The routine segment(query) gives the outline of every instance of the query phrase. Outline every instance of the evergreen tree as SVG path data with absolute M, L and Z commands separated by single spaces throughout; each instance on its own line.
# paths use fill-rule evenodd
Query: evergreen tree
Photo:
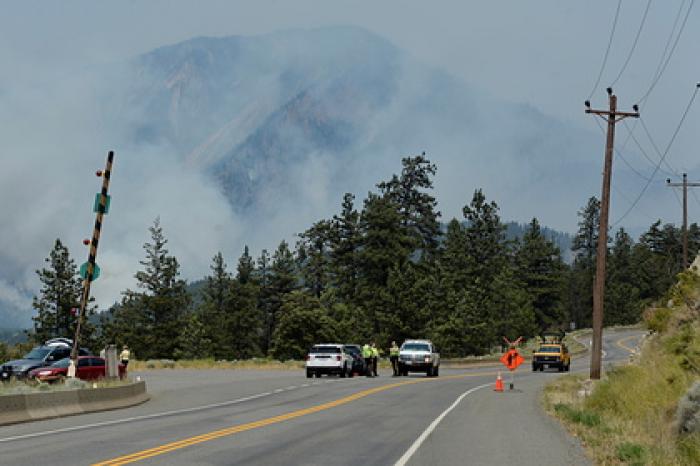
M 127 290 L 124 294 L 121 304 L 115 311 L 107 333 L 116 341 L 127 343 L 140 358 L 173 358 L 178 344 L 178 338 L 191 300 L 186 288 L 186 284 L 179 276 L 179 265 L 176 257 L 168 255 L 167 244 L 159 219 L 156 219 L 153 226 L 149 228 L 152 242 L 143 245 L 147 258 L 139 263 L 145 268 L 136 273 L 137 285 L 143 292 Z
M 501 222 L 498 213 L 498 205 L 494 202 L 488 202 L 480 189 L 475 191 L 471 203 L 463 208 L 463 213 L 467 223 L 464 232 L 464 253 L 468 262 L 467 270 L 471 280 L 477 283 L 477 286 L 484 286 L 492 281 L 503 266 L 506 259 L 507 251 L 504 232 L 505 228 Z
M 271 352 L 274 357 L 280 360 L 295 359 L 302 359 L 313 345 L 319 342 L 328 342 L 337 341 L 339 337 L 335 328 L 336 323 L 322 306 L 319 299 L 302 291 L 294 291 L 285 296 L 282 305 L 279 322 L 274 332 Z
M 56 337 L 64 337 L 73 338 L 77 322 L 77 316 L 73 309 L 79 309 L 82 293 L 82 285 L 75 262 L 71 259 L 68 248 L 57 238 L 49 255 L 45 260 L 49 267 L 36 271 L 42 286 L 39 296 L 33 297 L 33 308 L 37 311 L 37 315 L 32 318 L 34 322 L 34 331 L 31 337 L 38 343 L 42 343 L 48 339 Z M 89 346 L 94 328 L 85 318 L 85 325 L 81 327 L 81 341 Z M 88 306 L 86 312 L 88 317 L 94 313 L 94 308 Z
M 249 252 L 248 246 L 246 245 L 243 253 L 239 259 L 237 267 L 237 279 L 240 284 L 246 284 L 250 282 L 254 279 L 255 269 L 254 261 Z
M 343 196 L 342 210 L 340 216 L 334 216 L 330 226 L 329 236 L 330 244 L 330 271 L 332 284 L 338 291 L 339 297 L 348 303 L 356 302 L 358 272 L 358 248 L 361 240 L 360 225 L 360 215 L 354 207 L 354 195 L 347 193 Z
M 358 249 L 358 305 L 365 309 L 373 335 L 380 338 L 390 338 L 382 324 L 393 320 L 392 313 L 397 312 L 392 306 L 392 299 L 387 290 L 388 281 L 391 269 L 396 266 L 400 266 L 409 260 L 412 249 L 412 241 L 401 224 L 401 218 L 397 206 L 391 198 L 370 193 L 365 203 L 361 218 L 362 239 Z M 384 333 L 384 337 L 379 336 Z
M 230 356 L 231 339 L 228 330 L 227 322 L 234 311 L 232 303 L 232 288 L 234 281 L 232 276 L 227 270 L 227 266 L 221 253 L 220 251 L 212 258 L 211 275 L 207 276 L 202 291 L 202 302 L 199 307 L 200 320 L 197 316 L 197 322 L 192 321 L 192 316 L 190 320 L 192 325 L 202 324 L 206 338 L 210 341 L 215 359 L 222 359 Z
M 255 279 L 258 285 L 258 308 L 263 315 L 264 325 L 264 329 L 260 345 L 262 350 L 263 354 L 267 355 L 270 349 L 272 333 L 270 323 L 272 320 L 272 292 L 270 284 L 271 274 L 271 262 L 269 254 L 267 250 L 263 249 L 260 256 L 257 261 L 257 267 L 255 271 Z
M 295 259 L 287 243 L 283 240 L 278 247 L 273 255 L 269 279 L 269 305 L 267 317 L 267 333 L 270 344 L 277 324 L 278 314 L 281 309 L 283 301 L 286 295 L 294 290 L 298 288 L 298 280 Z
M 301 240 L 296 247 L 298 251 L 297 256 L 299 260 L 301 273 L 305 288 L 319 298 L 329 283 L 329 245 L 331 234 L 331 223 L 325 220 L 318 221 L 309 229 L 300 235 Z
M 438 219 L 441 214 L 436 210 L 437 205 L 436 199 L 424 191 L 433 188 L 432 176 L 436 174 L 437 167 L 428 160 L 424 155 L 402 158 L 403 169 L 400 176 L 394 175 L 390 181 L 377 184 L 383 195 L 390 198 L 397 206 L 401 219 L 401 224 L 407 231 L 407 235 L 413 240 L 412 249 L 432 257 L 437 250 L 441 233 Z
M 616 233 L 613 246 L 607 264 L 606 278 L 604 324 L 608 325 L 633 324 L 640 320 L 642 308 L 640 298 L 640 294 L 636 281 L 636 274 L 633 262 L 633 240 L 622 227 Z
M 214 343 L 210 339 L 207 332 L 207 326 L 200 319 L 196 313 L 189 313 L 184 319 L 184 325 L 178 337 L 178 343 L 174 353 L 175 359 L 203 359 L 212 356 Z
M 536 328 L 539 332 L 553 328 L 560 328 L 565 322 L 562 306 L 563 278 L 564 267 L 559 250 L 552 242 L 543 236 L 539 223 L 534 217 L 525 233 L 516 254 L 517 275 L 532 298 L 532 306 L 534 311 Z
M 575 255 L 574 262 L 569 276 L 568 293 L 568 307 L 570 311 L 570 318 L 579 328 L 592 325 L 592 296 L 595 271 L 595 262 L 598 240 L 598 235 L 600 215 L 600 203 L 595 197 L 591 197 L 588 201 L 586 206 L 578 212 L 579 220 L 579 229 L 572 244 L 572 250 Z

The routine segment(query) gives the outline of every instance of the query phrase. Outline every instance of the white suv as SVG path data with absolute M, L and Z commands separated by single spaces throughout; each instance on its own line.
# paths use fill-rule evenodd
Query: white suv
M 310 378 L 315 375 L 319 377 L 323 374 L 338 374 L 340 377 L 353 376 L 353 357 L 351 351 L 347 349 L 341 344 L 329 343 L 331 344 L 318 344 L 313 346 L 306 358 L 306 377 Z
M 437 377 L 439 374 L 440 356 L 436 348 L 430 340 L 407 340 L 401 345 L 399 356 L 399 374 L 405 376 L 410 372 L 425 372 L 428 377 Z

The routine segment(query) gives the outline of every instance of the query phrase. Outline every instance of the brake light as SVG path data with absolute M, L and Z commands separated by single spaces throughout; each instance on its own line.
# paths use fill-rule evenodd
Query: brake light
M 306 357 L 306 361 L 309 361 L 311 359 L 311 355 L 307 355 Z
M 336 358 L 337 361 L 341 361 L 341 359 L 342 359 L 340 355 L 337 355 Z

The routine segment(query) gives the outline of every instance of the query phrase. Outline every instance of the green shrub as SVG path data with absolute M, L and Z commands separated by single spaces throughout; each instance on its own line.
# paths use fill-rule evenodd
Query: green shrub
M 672 309 L 665 307 L 659 308 L 651 308 L 645 312 L 644 317 L 648 328 L 653 331 L 660 333 L 666 332 L 671 316 L 673 312 Z
M 646 450 L 643 446 L 635 443 L 625 442 L 618 445 L 616 449 L 616 455 L 618 460 L 634 465 L 645 465 Z
M 596 413 L 582 409 L 581 410 L 573 408 L 567 404 L 559 403 L 554 406 L 555 412 L 571 422 L 582 424 L 588 427 L 596 427 L 601 425 L 601 417 Z

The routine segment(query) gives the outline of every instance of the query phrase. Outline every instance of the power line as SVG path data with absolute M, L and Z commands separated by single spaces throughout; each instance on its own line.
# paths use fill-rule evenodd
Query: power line
M 660 154 L 660 159 L 653 172 L 650 179 L 645 185 L 633 203 L 623 215 L 618 220 L 613 223 L 612 227 L 614 227 L 627 217 L 640 201 L 654 178 L 659 170 L 679 132 L 694 101 L 700 88 L 700 82 L 696 87 L 685 109 L 677 127 L 676 128 L 663 154 Z
M 648 181 L 649 179 L 648 177 L 637 170 L 623 155 L 617 148 L 614 148 L 616 154 L 630 170 L 643 180 Z M 605 130 L 597 119 L 595 121 L 601 132 L 605 135 Z
M 650 86 L 646 92 L 637 102 L 641 105 L 646 100 L 662 77 L 673 55 L 681 37 L 693 7 L 695 0 L 691 0 L 682 23 L 674 42 L 666 58 L 664 59 L 667 49 L 665 48 L 660 62 L 661 68 L 657 67 L 657 72 Z M 678 20 L 685 4 L 685 0 L 683 0 L 679 9 L 679 12 L 674 23 L 674 27 L 672 30 L 669 40 L 673 37 L 673 34 L 677 25 Z M 668 47 L 669 41 L 667 41 L 666 47 Z
M 626 122 L 623 123 L 628 131 L 630 136 L 634 141 L 640 151 L 647 160 L 653 166 L 655 166 L 657 162 L 652 159 L 648 154 L 634 134 L 634 127 L 630 129 Z M 667 166 L 670 171 L 665 170 L 660 168 L 660 171 L 665 174 L 671 176 L 677 176 L 678 172 L 672 167 L 668 161 L 664 161 L 665 165 Z M 650 140 L 656 151 L 660 158 L 661 153 L 658 149 L 655 142 L 650 138 Z M 646 136 L 650 137 L 649 134 Z
M 642 31 L 647 18 L 651 3 L 652 0 L 648 0 L 646 7 L 644 12 L 638 29 L 631 48 L 625 61 L 617 76 L 611 84 L 610 87 L 614 87 L 623 74 L 627 67 L 633 55 L 636 48 Z
M 608 43 L 601 67 L 598 74 L 596 81 L 592 88 L 587 100 L 590 100 L 599 84 L 601 80 L 608 58 L 611 48 L 618 20 L 622 2 L 622 0 L 618 0 L 618 3 L 612 26 L 610 35 Z

